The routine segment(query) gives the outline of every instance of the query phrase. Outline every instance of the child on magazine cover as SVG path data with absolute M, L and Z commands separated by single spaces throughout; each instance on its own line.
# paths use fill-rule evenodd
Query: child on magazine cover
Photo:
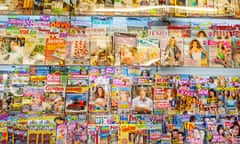
M 173 37 L 172 36 L 169 40 L 169 42 L 166 48 L 165 49 L 165 58 L 164 62 L 168 65 L 172 65 L 176 63 L 179 63 L 179 60 L 182 54 L 181 50 L 179 48 L 176 44 L 176 39 Z

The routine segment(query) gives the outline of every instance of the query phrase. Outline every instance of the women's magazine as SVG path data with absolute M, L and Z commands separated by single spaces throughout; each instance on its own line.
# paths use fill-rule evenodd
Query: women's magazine
M 160 40 L 161 58 L 161 65 L 166 66 L 182 66 L 183 64 L 183 39 L 181 38 L 172 37 L 168 37 Z
M 208 65 L 208 40 L 206 39 L 200 38 L 202 39 L 196 38 L 185 38 L 184 41 L 184 66 L 202 67 L 207 67 Z

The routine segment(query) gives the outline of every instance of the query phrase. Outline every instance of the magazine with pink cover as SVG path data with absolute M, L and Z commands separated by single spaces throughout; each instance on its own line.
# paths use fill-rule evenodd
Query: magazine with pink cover
M 138 65 L 137 56 L 137 38 L 136 40 L 137 35 L 136 34 L 122 33 L 115 33 L 114 36 L 115 54 L 115 66 L 125 66 Z
M 112 44 L 112 37 L 104 36 L 92 36 L 91 39 L 90 56 L 90 64 L 93 66 L 113 66 L 114 64 L 114 52 Z
M 232 67 L 232 48 L 231 41 L 229 40 L 210 40 L 208 41 L 209 49 L 209 67 Z
M 166 66 L 182 66 L 183 64 L 183 39 L 181 38 L 172 37 L 168 37 L 160 40 L 161 58 L 161 65 Z
M 192 37 L 194 38 L 185 38 L 184 41 L 184 66 L 203 67 L 207 67 L 208 65 L 208 40 L 204 38 L 196 38 Z
M 76 35 L 72 36 L 68 36 L 67 39 L 67 49 L 66 64 L 69 65 L 89 65 L 90 58 L 89 41 L 87 36 L 86 38 L 86 35 Z

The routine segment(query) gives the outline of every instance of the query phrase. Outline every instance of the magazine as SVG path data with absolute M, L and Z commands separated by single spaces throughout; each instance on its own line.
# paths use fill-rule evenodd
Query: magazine
M 112 41 L 111 37 L 101 36 L 92 36 L 91 39 L 91 47 L 90 64 L 94 66 L 110 66 L 114 64 L 114 56 L 113 58 L 114 51 L 112 45 Z
M 30 66 L 29 70 L 30 74 L 30 80 L 29 85 L 34 86 L 45 86 L 47 78 L 47 75 L 50 74 L 50 67 L 48 66 Z
M 110 77 L 105 75 L 105 67 L 91 67 L 90 72 L 90 88 L 91 86 L 89 100 L 88 111 L 91 113 L 105 113 L 110 111 L 109 99 L 110 97 L 111 92 Z
M 136 34 L 120 33 L 115 33 L 114 35 L 114 39 L 115 57 L 115 66 L 126 66 L 137 65 L 137 43 Z
M 90 64 L 93 66 L 113 66 L 114 64 L 114 50 L 112 46 L 112 39 L 111 37 L 103 36 L 92 36 L 91 39 L 91 44 L 90 53 L 91 51 L 90 58 Z
M 123 77 L 116 78 L 118 77 L 114 78 L 113 79 L 112 86 L 112 90 L 111 99 L 112 107 L 111 111 L 112 113 L 116 113 L 117 112 L 121 114 L 124 113 L 130 113 L 131 109 L 131 89 L 132 83 L 130 78 L 121 76 Z
M 132 98 L 132 110 L 134 114 L 151 114 L 153 111 L 153 105 L 152 94 L 152 90 L 151 86 L 145 85 L 135 85 L 132 90 L 133 95 Z
M 63 85 L 47 85 L 45 86 L 45 90 L 44 101 L 42 103 L 43 113 L 48 114 L 62 114 L 64 113 L 64 109 L 65 93 L 65 89 Z
M 233 0 L 217 0 L 215 1 L 214 2 L 215 8 L 218 10 L 215 12 L 215 16 L 230 16 L 234 14 Z
M 23 62 L 23 53 L 25 44 L 25 40 L 24 38 L 10 37 L 0 37 L 0 46 L 2 47 L 1 54 L 2 55 L 0 60 L 2 64 L 22 64 Z
M 154 39 L 138 39 L 137 41 L 137 45 L 138 61 L 139 65 L 147 66 L 156 65 L 160 65 L 160 51 L 159 44 L 158 40 Z
M 69 65 L 89 65 L 90 56 L 88 55 L 90 54 L 89 47 L 89 42 L 86 36 L 82 35 L 83 36 L 68 36 L 67 39 L 67 53 L 66 64 Z
M 161 65 L 166 66 L 182 66 L 183 64 L 183 39 L 181 38 L 169 37 L 160 40 L 161 56 Z
M 199 67 L 207 67 L 208 65 L 208 40 L 206 39 L 200 38 L 202 39 L 194 38 L 185 38 L 184 41 L 184 66 Z
M 232 48 L 231 41 L 227 40 L 210 40 L 208 41 L 209 49 L 209 67 L 232 67 Z
M 63 39 L 55 37 L 48 37 L 46 40 L 46 45 L 45 60 L 45 64 L 50 65 L 63 65 L 65 64 L 66 54 L 66 41 Z
M 180 16 L 185 17 L 187 12 L 186 10 L 182 9 L 176 7 L 174 10 L 175 10 L 174 13 L 175 11 L 175 16 Z M 175 6 L 186 7 L 187 5 L 187 1 L 185 0 L 181 0 L 179 1 L 175 0 Z

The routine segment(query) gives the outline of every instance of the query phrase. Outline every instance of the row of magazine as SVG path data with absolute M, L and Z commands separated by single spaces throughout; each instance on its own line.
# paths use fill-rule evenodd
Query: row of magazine
M 38 0 L 4 0 L 0 2 L 2 7 L 1 12 L 3 14 L 34 14 L 61 15 L 65 15 L 76 14 L 74 15 L 84 14 L 88 15 L 95 14 L 100 14 L 107 15 L 105 14 L 118 15 L 136 15 L 155 16 L 159 16 L 168 14 L 171 16 L 219 16 L 231 16 L 240 17 L 240 6 L 239 8 L 240 0 L 207 0 L 203 1 L 191 0 L 97 0 L 93 1 L 87 0 L 70 0 L 66 1 L 62 0 L 44 1 Z
M 76 113 L 88 113 L 93 114 L 97 113 L 104 114 L 179 114 L 202 114 L 206 115 L 233 114 L 239 114 L 240 108 L 240 76 L 204 76 L 185 74 L 162 74 L 157 67 L 124 67 L 84 66 L 70 66 L 66 67 L 54 66 L 13 66 L 1 74 L 0 97 L 1 103 L 0 108 L 3 113 L 17 114 L 21 113 L 30 114 L 53 114 Z
M 188 21 L 183 24 L 181 20 L 166 26 L 161 26 L 160 19 L 125 17 L 76 17 L 72 20 L 68 19 L 45 16 L 34 17 L 34 16 L 11 16 L 7 17 L 3 17 L 3 21 L 0 25 L 0 52 L 2 56 L 0 59 L 0 64 L 20 64 L 53 65 L 80 65 L 103 66 L 173 66 L 200 67 L 234 67 L 239 68 L 240 64 L 240 50 L 239 46 L 240 38 L 239 25 L 237 22 L 221 23 L 221 20 L 214 23 L 203 22 L 195 23 Z
M 240 141 L 240 126 L 239 115 L 223 115 L 219 116 L 211 115 L 96 115 L 92 116 L 82 115 L 68 115 L 64 116 L 48 115 L 11 115 L 1 114 L 0 127 L 0 142 L 3 144 L 8 144 L 12 143 L 19 144 L 47 144 L 45 143 L 54 144 L 54 143 L 61 144 L 186 144 L 238 144 Z

